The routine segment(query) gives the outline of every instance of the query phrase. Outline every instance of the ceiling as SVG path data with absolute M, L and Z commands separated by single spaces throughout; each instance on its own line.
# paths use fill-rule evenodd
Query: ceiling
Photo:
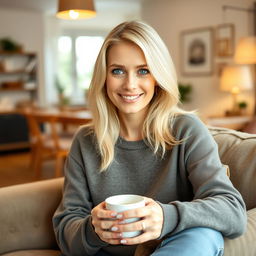
M 57 6 L 57 0 L 0 0 L 0 8 L 5 8 L 20 9 L 34 11 L 43 12 L 49 14 L 53 14 L 56 12 Z M 142 2 L 144 0 L 94 0 L 96 9 L 97 11 L 97 9 L 101 11 L 105 9 L 114 8 L 122 8 L 128 5 Z

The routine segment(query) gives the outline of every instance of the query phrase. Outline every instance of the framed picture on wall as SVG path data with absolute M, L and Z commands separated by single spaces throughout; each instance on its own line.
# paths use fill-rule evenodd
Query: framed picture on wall
M 216 63 L 216 72 L 219 78 L 221 77 L 223 70 L 229 63 L 225 62 L 220 62 Z
M 213 70 L 213 29 L 209 27 L 201 28 L 190 30 L 186 30 L 181 33 L 181 70 L 183 75 L 188 76 L 208 75 L 212 74 Z
M 221 24 L 216 27 L 216 55 L 220 57 L 232 57 L 234 53 L 234 41 L 235 31 L 234 24 Z

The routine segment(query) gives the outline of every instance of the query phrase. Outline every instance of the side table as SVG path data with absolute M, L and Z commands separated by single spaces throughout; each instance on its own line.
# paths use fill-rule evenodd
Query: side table
M 210 117 L 206 118 L 206 124 L 212 126 L 227 128 L 236 130 L 240 130 L 241 129 L 253 119 L 253 117 L 251 116 L 224 116 L 220 117 Z

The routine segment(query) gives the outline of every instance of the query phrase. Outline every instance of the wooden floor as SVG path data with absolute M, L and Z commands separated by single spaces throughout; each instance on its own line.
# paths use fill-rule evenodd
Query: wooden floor
M 40 179 L 36 179 L 34 174 L 30 167 L 30 151 L 19 151 L 21 152 L 16 152 L 0 153 L 0 187 L 24 183 L 33 182 L 33 181 L 54 178 L 54 161 L 50 160 L 46 162 L 43 167 L 43 171 Z

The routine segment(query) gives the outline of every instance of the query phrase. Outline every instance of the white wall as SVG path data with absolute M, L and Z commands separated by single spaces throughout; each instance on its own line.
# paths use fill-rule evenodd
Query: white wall
M 142 18 L 156 29 L 168 46 L 177 70 L 179 81 L 185 83 L 191 83 L 193 87 L 192 100 L 184 106 L 187 109 L 198 109 L 202 117 L 213 115 L 223 115 L 226 110 L 232 108 L 232 101 L 231 97 L 228 93 L 219 91 L 219 79 L 216 66 L 218 62 L 233 62 L 232 58 L 224 58 L 214 57 L 214 71 L 213 75 L 207 76 L 185 76 L 181 74 L 180 61 L 180 35 L 183 30 L 207 27 L 215 27 L 220 24 L 225 23 L 233 23 L 235 26 L 235 38 L 236 42 L 240 37 L 252 34 L 252 13 L 229 10 L 223 11 L 222 6 L 229 5 L 252 9 L 254 0 L 166 0 L 144 0 L 142 11 Z M 239 96 L 239 100 L 245 100 L 249 102 L 249 112 L 251 112 L 253 107 L 253 92 L 244 93 Z
M 24 51 L 29 52 L 34 52 L 38 54 L 39 61 L 38 76 L 39 92 L 39 96 L 40 102 L 44 102 L 44 68 L 43 61 L 44 39 L 44 16 L 39 13 L 21 10 L 16 10 L 0 8 L 0 38 L 6 37 L 10 37 L 15 41 L 23 45 Z M 7 93 L 1 92 L 0 98 L 6 96 L 15 101 L 28 98 L 26 94 L 21 92 L 19 93 L 15 92 Z

